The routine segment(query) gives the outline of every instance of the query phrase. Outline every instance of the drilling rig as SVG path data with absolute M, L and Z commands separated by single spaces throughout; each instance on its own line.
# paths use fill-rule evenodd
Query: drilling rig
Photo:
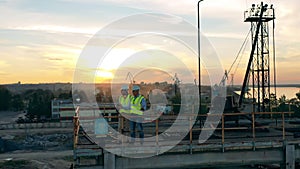
M 273 33 L 274 31 L 274 23 L 275 15 L 273 6 L 272 4 L 269 8 L 268 5 L 262 3 L 258 5 L 252 4 L 252 7 L 244 13 L 244 21 L 251 23 L 252 46 L 250 55 L 244 78 L 238 105 L 242 108 L 243 100 L 244 96 L 246 92 L 246 88 L 250 81 L 252 81 L 251 87 L 253 92 L 252 94 L 253 98 L 252 105 L 252 112 L 263 112 L 270 111 L 270 86 L 271 82 L 270 77 L 270 66 L 271 68 L 270 59 L 270 52 L 269 48 L 270 44 L 269 26 L 269 22 L 273 20 Z M 276 82 L 274 77 L 274 85 L 276 88 Z M 273 55 L 275 48 L 273 43 Z M 274 63 L 274 72 L 275 70 L 275 61 Z M 272 56 L 275 58 L 275 55 Z M 275 78 L 275 71 L 274 76 Z M 274 36 L 273 39 L 274 42 Z
M 257 5 L 253 4 L 252 3 L 252 7 L 244 12 L 244 22 L 251 22 L 250 34 L 251 32 L 251 50 L 249 59 L 247 65 L 240 94 L 237 102 L 234 96 L 236 94 L 229 94 L 226 98 L 226 102 L 224 110 L 224 113 L 247 112 L 266 112 L 270 111 L 271 107 L 270 97 L 271 97 L 270 91 L 271 81 L 271 64 L 270 39 L 269 22 L 274 21 L 272 26 L 273 30 L 273 54 L 274 80 L 275 96 L 276 94 L 276 79 L 275 60 L 274 25 L 275 15 L 273 5 L 267 6 L 269 5 L 262 3 Z M 247 93 L 252 97 L 246 101 L 245 96 L 249 88 L 252 88 L 252 94 Z M 233 120 L 238 123 L 240 116 L 234 117 L 228 117 L 225 119 L 230 121 Z M 243 117 L 251 121 L 253 120 L 249 117 L 245 116 Z M 229 74 L 232 66 L 227 73 Z M 224 77 L 228 76 L 225 73 Z M 248 38 L 248 34 L 246 39 Z M 245 45 L 245 41 L 243 45 Z

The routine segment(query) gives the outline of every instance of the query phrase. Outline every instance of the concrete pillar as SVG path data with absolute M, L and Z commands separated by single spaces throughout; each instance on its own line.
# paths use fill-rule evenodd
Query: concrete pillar
M 105 151 L 104 154 L 104 169 L 116 169 L 116 156 L 113 154 Z
M 284 168 L 289 169 L 295 169 L 295 146 L 293 145 L 286 145 L 285 154 L 285 165 L 286 167 Z
M 95 157 L 95 161 L 96 165 L 100 165 L 100 156 L 99 155 Z
M 80 165 L 80 157 L 77 157 L 76 160 L 76 165 Z

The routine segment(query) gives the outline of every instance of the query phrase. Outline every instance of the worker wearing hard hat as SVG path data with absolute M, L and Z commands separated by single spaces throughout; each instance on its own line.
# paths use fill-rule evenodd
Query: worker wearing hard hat
M 136 85 L 135 84 L 132 88 L 132 91 L 133 95 L 131 99 L 131 108 L 130 112 L 133 116 L 134 115 L 130 120 L 130 127 L 131 143 L 134 143 L 135 139 L 135 128 L 137 125 L 138 133 L 139 131 L 140 142 L 142 145 L 144 141 L 144 133 L 142 124 L 143 118 L 142 119 L 143 111 L 147 110 L 146 109 L 146 101 L 144 97 L 139 93 L 140 89 L 140 87 Z
M 118 106 L 118 110 L 121 116 L 119 119 L 119 132 L 121 132 L 123 133 L 126 129 L 128 132 L 129 128 L 129 123 L 127 119 L 130 113 L 130 108 L 131 96 L 128 91 L 129 89 L 128 85 L 123 85 L 121 88 L 121 96 L 119 98 L 118 102 L 119 102 Z M 125 119 L 123 118 L 124 116 L 125 118 Z
M 119 105 L 120 107 L 119 112 L 121 113 L 125 113 L 129 114 L 130 112 L 130 105 L 131 97 L 132 97 L 129 93 L 128 91 L 129 89 L 128 85 L 123 85 L 121 88 L 121 96 L 119 98 Z

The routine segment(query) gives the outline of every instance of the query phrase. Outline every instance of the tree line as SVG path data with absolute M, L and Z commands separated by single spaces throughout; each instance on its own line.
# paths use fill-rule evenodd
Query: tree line
M 72 91 L 65 90 L 59 89 L 54 92 L 54 93 L 50 90 L 34 89 L 30 89 L 23 92 L 19 94 L 13 93 L 3 86 L 0 86 L 0 111 L 23 111 L 27 113 L 27 117 L 31 118 L 44 116 L 47 117 L 51 117 L 51 102 L 54 98 L 61 99 L 72 99 Z M 293 111 L 295 116 L 300 117 L 300 92 L 295 94 L 296 98 L 287 99 L 284 95 L 279 98 L 280 99 L 270 100 L 273 107 L 271 111 L 276 112 L 276 111 L 280 112 Z M 110 103 L 114 101 L 112 101 L 111 94 L 109 90 L 105 91 L 105 95 L 103 91 L 99 89 L 100 93 L 96 94 L 96 100 L 99 102 L 106 103 L 106 102 Z M 80 91 L 76 91 L 73 93 L 80 96 L 82 102 L 87 101 L 87 97 L 84 92 Z M 173 97 L 175 98 L 171 98 L 171 101 L 175 104 L 180 104 L 180 93 Z M 179 112 L 180 105 L 174 106 L 174 111 Z M 202 107 L 200 112 L 203 112 Z
M 0 111 L 23 111 L 27 113 L 26 116 L 29 118 L 33 118 L 35 117 L 40 118 L 41 116 L 50 117 L 51 117 L 51 102 L 55 97 L 61 99 L 71 99 L 72 97 L 72 92 L 70 91 L 59 90 L 54 93 L 50 90 L 34 89 L 36 90 L 30 89 L 25 91 L 20 94 L 17 94 L 13 93 L 6 88 L 2 86 L 0 86 Z
M 294 95 L 296 96 L 296 97 L 289 99 L 287 99 L 285 95 L 282 95 L 278 100 L 278 105 L 279 106 L 275 107 L 274 111 L 283 112 L 294 112 L 293 116 L 300 117 L 300 91 Z

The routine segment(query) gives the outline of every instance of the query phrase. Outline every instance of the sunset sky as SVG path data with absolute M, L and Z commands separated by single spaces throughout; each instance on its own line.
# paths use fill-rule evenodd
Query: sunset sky
M 152 0 L 54 0 L 45 1 L 40 0 L 0 0 L 0 84 L 7 84 L 20 82 L 25 83 L 37 83 L 72 82 L 74 70 L 79 56 L 91 37 L 97 32 L 114 21 L 124 17 L 136 14 L 152 12 L 169 14 L 180 17 L 196 27 L 197 25 L 197 1 L 193 0 L 178 0 L 174 1 Z M 204 0 L 201 4 L 201 8 L 202 32 L 210 41 L 214 47 L 219 57 L 224 69 L 229 69 L 241 46 L 250 28 L 250 23 L 243 22 L 244 12 L 246 9 L 250 8 L 252 3 L 257 4 L 261 2 L 257 0 Z M 277 70 L 277 81 L 282 84 L 291 83 L 300 83 L 300 71 L 299 67 L 300 61 L 300 14 L 299 12 L 300 0 L 265 0 L 264 2 L 270 4 L 274 4 L 276 15 L 275 25 L 276 25 L 275 33 Z M 111 78 L 116 71 L 111 71 L 117 68 L 115 64 L 108 62 L 103 66 L 105 70 L 97 72 L 96 77 L 101 82 Z M 248 58 L 249 58 L 250 48 L 247 48 L 234 79 L 235 84 L 241 84 Z M 134 54 L 133 47 L 124 43 L 122 49 L 115 49 L 115 55 L 126 52 Z M 190 66 L 194 73 L 197 73 L 195 66 Z M 143 21 L 146 25 L 148 21 Z M 174 74 L 176 70 L 171 72 Z

